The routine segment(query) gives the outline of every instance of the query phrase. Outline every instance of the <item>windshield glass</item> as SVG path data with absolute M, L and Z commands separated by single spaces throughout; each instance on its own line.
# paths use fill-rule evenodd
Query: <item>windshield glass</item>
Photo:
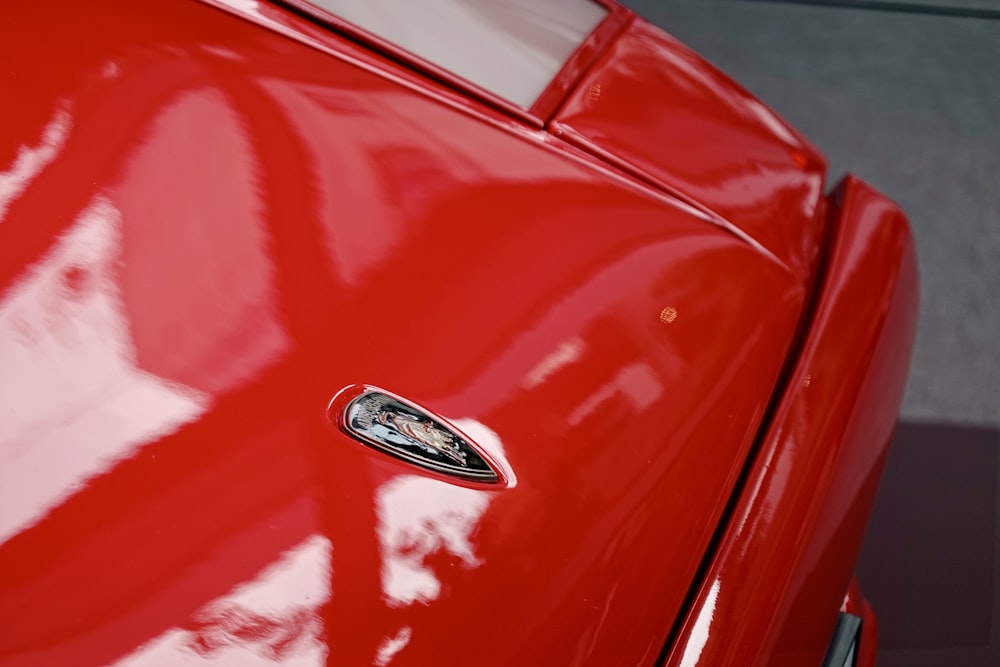
M 314 4 L 347 21 L 493 93 L 526 108 L 531 107 L 576 49 L 607 15 L 607 9 L 589 0 L 311 0 Z

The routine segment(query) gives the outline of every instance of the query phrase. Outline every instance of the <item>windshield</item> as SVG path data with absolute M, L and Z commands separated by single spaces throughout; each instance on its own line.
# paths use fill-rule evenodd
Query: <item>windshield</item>
M 525 108 L 531 107 L 573 53 L 609 12 L 592 0 L 345 0 L 309 0 L 314 4 L 374 35 L 390 42 L 441 68 Z

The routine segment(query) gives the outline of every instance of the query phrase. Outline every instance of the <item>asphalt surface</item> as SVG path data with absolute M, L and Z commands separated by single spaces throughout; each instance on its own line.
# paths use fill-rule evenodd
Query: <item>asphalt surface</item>
M 898 202 L 911 218 L 921 267 L 921 311 L 915 352 L 898 432 L 858 569 L 862 584 L 880 616 L 880 667 L 938 665 L 995 667 L 1000 664 L 1000 455 L 1000 5 L 1000 0 L 883 0 L 625 0 L 628 5 L 692 47 L 763 100 L 809 137 L 830 158 L 830 186 L 846 171 L 854 172 Z

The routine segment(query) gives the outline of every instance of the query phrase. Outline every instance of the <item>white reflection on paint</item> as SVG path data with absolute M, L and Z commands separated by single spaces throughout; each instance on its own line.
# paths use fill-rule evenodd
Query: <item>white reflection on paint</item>
M 582 356 L 585 344 L 581 338 L 577 337 L 560 344 L 529 371 L 524 380 L 523 386 L 530 389 L 542 384 L 546 379 L 560 369 L 579 360 Z
M 720 588 L 720 581 L 716 578 L 696 619 L 682 656 L 680 663 L 681 667 L 694 667 L 699 664 L 700 658 L 709 638 L 711 626 L 714 619 L 715 609 Z
M 637 362 L 622 367 L 612 380 L 596 390 L 568 416 L 568 423 L 574 427 L 600 408 L 603 403 L 617 395 L 621 395 L 629 402 L 636 412 L 643 412 L 656 403 L 662 396 L 664 392 L 663 386 L 655 371 L 645 362 Z
M 319 535 L 312 535 L 262 571 L 254 580 L 240 585 L 227 595 L 211 602 L 195 614 L 188 628 L 173 628 L 116 663 L 113 667 L 158 667 L 164 665 L 178 666 L 261 667 L 280 665 L 284 667 L 320 667 L 326 664 L 327 648 L 324 641 L 320 607 L 329 600 L 332 563 L 332 549 L 329 540 Z
M 220 4 L 228 6 L 236 10 L 253 14 L 259 14 L 259 0 L 217 0 Z
M 38 146 L 31 148 L 21 145 L 13 164 L 8 170 L 0 172 L 0 223 L 3 222 L 6 212 L 10 205 L 28 186 L 31 182 L 55 157 L 64 144 L 71 125 L 71 116 L 67 110 L 60 108 L 54 114 L 52 120 L 45 126 Z
M 84 485 L 87 480 L 107 470 L 142 444 L 158 439 L 195 419 L 208 408 L 208 398 L 186 387 L 169 383 L 136 367 L 134 350 L 114 273 L 121 253 L 121 215 L 110 201 L 98 197 L 55 244 L 46 257 L 28 271 L 0 300 L 0 415 L 0 543 L 34 523 Z
M 395 655 L 407 645 L 412 635 L 412 629 L 408 626 L 404 626 L 392 637 L 386 637 L 380 645 L 376 657 L 375 663 L 376 667 L 387 667 Z
M 470 536 L 491 499 L 486 492 L 462 487 L 435 479 L 409 475 L 395 478 L 379 489 L 377 498 L 378 532 L 383 558 L 381 574 L 383 592 L 390 606 L 399 607 L 417 602 L 430 603 L 440 595 L 441 583 L 431 566 L 425 562 L 432 555 L 443 550 L 458 558 L 466 568 L 478 567 L 482 561 L 475 555 Z
M 109 60 L 101 67 L 101 74 L 102 78 L 110 80 L 118 78 L 121 74 L 121 68 L 115 61 Z

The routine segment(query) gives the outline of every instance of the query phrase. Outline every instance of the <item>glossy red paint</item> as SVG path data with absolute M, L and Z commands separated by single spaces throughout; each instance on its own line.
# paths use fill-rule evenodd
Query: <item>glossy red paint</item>
M 550 124 L 554 133 L 706 210 L 724 224 L 731 224 L 760 244 L 805 281 L 810 277 L 823 237 L 822 189 L 826 163 L 816 149 L 761 103 L 682 44 L 640 18 L 602 56 Z
M 712 127 L 730 137 L 676 181 L 677 162 L 640 165 L 627 141 L 609 168 L 594 129 L 612 117 L 572 99 L 554 128 L 571 144 L 445 82 L 430 80 L 273 4 L 232 2 L 224 11 L 200 3 L 97 1 L 58 12 L 22 2 L 0 28 L 6 81 L 15 100 L 0 131 L 0 403 L 6 409 L 0 447 L 0 665 L 154 665 L 200 660 L 230 664 L 468 664 L 653 665 L 682 605 L 741 472 L 803 315 L 810 264 L 822 227 L 817 179 L 823 163 L 805 143 L 785 137 L 757 105 L 736 114 L 747 98 L 699 61 L 660 59 L 713 92 L 692 98 L 706 112 L 713 94 L 729 100 Z M 503 489 L 438 477 L 364 446 L 337 430 L 325 410 L 342 388 L 367 382 L 418 403 L 467 436 L 506 472 Z M 826 298 L 851 293 L 863 319 L 846 336 L 842 320 L 818 318 L 844 340 L 813 334 L 835 355 L 864 351 L 881 312 L 846 276 Z M 833 265 L 894 260 L 883 238 L 872 231 L 839 239 Z M 623 83 L 638 42 L 679 49 L 641 24 L 596 69 Z M 844 456 L 804 472 L 831 494 L 853 488 L 833 482 L 872 465 Z M 877 218 L 879 198 L 853 183 L 843 207 L 845 220 Z M 772 225 L 723 192 L 753 182 Z M 895 412 L 887 392 L 857 410 L 877 426 Z M 814 405 L 841 416 L 846 397 L 824 388 Z M 905 346 L 905 317 L 892 315 L 882 335 Z M 807 580 L 793 590 L 827 600 L 829 583 Z M 692 118 L 668 117 L 695 133 L 706 129 Z M 747 630 L 731 612 L 726 626 L 745 639 Z M 745 155 L 756 151 L 766 168 L 755 172 Z M 825 530 L 828 509 L 808 514 Z M 761 540 L 785 524 L 777 515 Z
M 613 44 L 634 19 L 632 12 L 614 2 L 601 2 L 609 11 L 609 15 L 601 25 L 584 41 L 532 107 L 530 112 L 544 124 L 551 120 L 554 114 L 598 58 Z
M 906 219 L 895 205 L 861 181 L 849 176 L 833 194 L 834 238 L 822 293 L 807 341 L 708 574 L 666 664 L 687 667 L 723 664 L 768 665 L 820 664 L 835 623 L 838 605 L 848 587 L 885 459 L 905 381 L 912 346 L 918 299 L 917 273 L 913 246 Z
M 768 401 L 802 310 L 805 290 L 782 264 L 678 202 L 574 154 L 547 135 L 498 125 L 487 108 L 473 113 L 374 70 L 389 64 L 334 57 L 212 8 L 194 4 L 98 2 L 57 14 L 20 6 L 1 42 L 14 49 L 17 110 L 3 131 L 3 168 L 21 180 L 0 224 L 4 406 L 14 406 L 4 431 L 0 566 L 0 664 L 161 664 L 200 657 L 246 664 L 275 659 L 343 663 L 439 664 L 476 655 L 480 665 L 555 659 L 564 664 L 652 664 L 698 566 Z M 324 410 L 336 391 L 355 382 L 382 386 L 441 415 L 514 473 L 504 489 L 490 490 L 439 478 L 356 443 L 331 425 Z

